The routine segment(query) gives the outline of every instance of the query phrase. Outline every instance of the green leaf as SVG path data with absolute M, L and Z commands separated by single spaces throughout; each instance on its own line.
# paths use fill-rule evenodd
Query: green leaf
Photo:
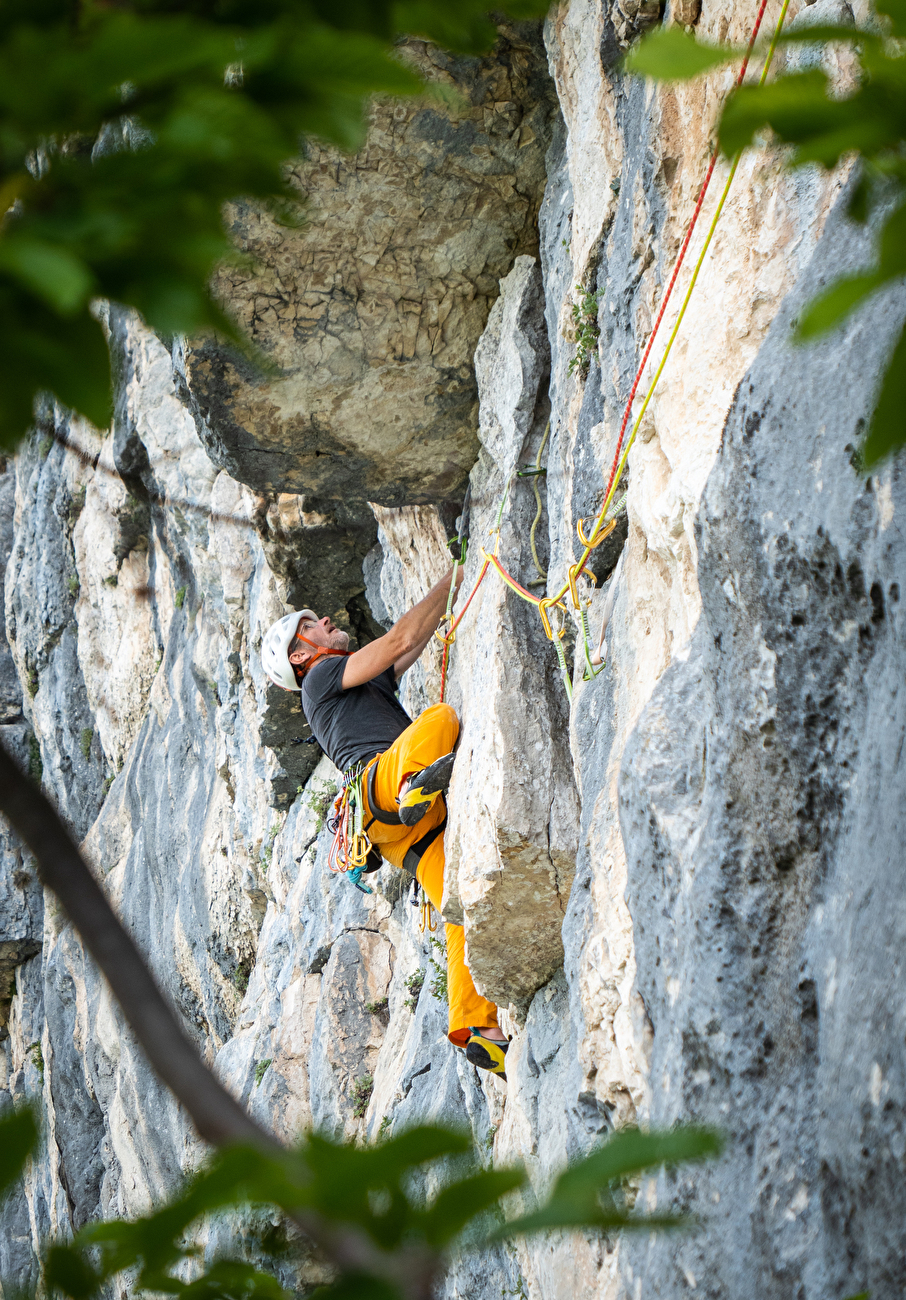
M 812 70 L 787 76 L 763 87 L 744 86 L 734 91 L 728 100 L 721 119 L 719 131 L 722 149 L 730 156 L 751 143 L 755 134 L 770 126 L 783 138 L 787 138 L 782 127 L 789 126 L 801 138 L 815 131 L 825 129 L 836 108 L 827 95 L 827 78 L 821 70 Z
M 861 445 L 861 458 L 863 467 L 868 471 L 876 467 L 885 459 L 899 450 L 906 442 L 906 324 L 904 326 L 884 374 L 879 396 L 866 437 Z
M 417 1214 L 404 1191 L 403 1180 L 411 1170 L 424 1163 L 448 1156 L 464 1154 L 471 1149 L 471 1142 L 464 1133 L 433 1126 L 419 1126 L 374 1147 L 361 1148 L 336 1144 L 317 1134 L 311 1134 L 301 1153 L 313 1176 L 308 1203 L 328 1218 L 357 1224 L 385 1249 L 394 1249 Z
M 71 1297 L 71 1300 L 87 1300 L 96 1294 L 104 1280 L 83 1258 L 77 1250 L 69 1246 L 54 1245 L 50 1248 L 45 1259 L 44 1276 L 47 1289 L 51 1294 L 58 1293 Z
M 501 5 L 489 6 L 485 0 L 457 0 L 456 4 L 444 3 L 439 0 L 396 0 L 392 7 L 394 33 L 422 36 L 438 44 L 443 48 L 469 54 L 484 54 L 492 47 L 498 35 L 497 26 L 489 17 L 490 10 L 521 20 L 544 17 L 550 7 L 549 0 L 511 0 Z
M 317 1288 L 310 1296 L 310 1300 L 401 1300 L 400 1293 L 396 1288 L 383 1280 L 366 1274 L 348 1273 L 331 1286 Z
M 496 1203 L 501 1197 L 523 1185 L 525 1181 L 525 1172 L 520 1168 L 483 1171 L 447 1187 L 440 1192 L 421 1221 L 426 1238 L 434 1246 L 445 1246 L 472 1220 Z
M 723 1140 L 714 1130 L 686 1127 L 663 1133 L 643 1133 L 636 1129 L 623 1129 L 591 1155 L 566 1170 L 558 1179 L 547 1203 L 536 1212 L 510 1222 L 493 1234 L 492 1240 L 515 1234 L 558 1228 L 586 1226 L 607 1229 L 681 1226 L 688 1221 L 676 1216 L 639 1216 L 626 1213 L 617 1207 L 609 1190 L 625 1178 L 662 1164 L 670 1165 L 716 1156 L 722 1150 Z
M 106 340 L 100 325 L 85 308 L 75 316 L 63 318 L 0 274 L 0 444 L 11 448 L 31 426 L 34 402 L 41 392 L 52 392 L 61 403 L 75 410 L 103 429 L 108 424 L 111 410 L 110 367 Z
M 21 1111 L 5 1114 L 0 1120 L 0 1200 L 21 1174 L 27 1160 L 36 1148 L 38 1140 L 38 1129 L 34 1114 L 30 1108 L 24 1107 Z
M 85 305 L 95 291 L 94 277 L 83 261 L 66 248 L 32 236 L 12 234 L 0 239 L 0 268 L 15 276 L 25 287 L 34 291 L 51 307 L 64 315 L 72 315 Z
M 275 1277 L 257 1270 L 251 1265 L 242 1261 L 223 1259 L 214 1263 L 202 1276 L 180 1290 L 181 1300 L 263 1300 L 288 1300 L 288 1295 Z
M 871 182 L 864 165 L 851 193 L 847 205 L 847 214 L 850 219 L 860 224 L 865 224 L 868 218 L 872 200 L 872 191 Z
M 801 318 L 795 335 L 796 341 L 808 340 L 827 331 L 835 326 L 869 295 L 876 291 L 880 283 L 878 273 L 867 273 L 846 278 L 839 281 L 823 294 L 811 302 Z
M 885 220 L 879 236 L 880 260 L 879 270 L 883 279 L 888 280 L 898 278 L 906 273 L 906 200 L 890 213 Z
M 809 44 L 823 44 L 837 41 L 877 42 L 877 35 L 851 26 L 831 24 L 817 24 L 811 27 L 805 27 L 784 31 L 779 38 L 779 44 L 786 45 Z
M 906 0 L 876 0 L 875 7 L 878 13 L 887 17 L 891 23 L 891 31 L 893 35 L 901 38 L 906 37 Z
M 663 81 L 679 81 L 691 79 L 741 56 L 742 51 L 728 46 L 710 46 L 701 44 L 677 26 L 666 29 L 659 29 L 642 40 L 627 56 L 624 63 L 625 69 L 629 72 Z

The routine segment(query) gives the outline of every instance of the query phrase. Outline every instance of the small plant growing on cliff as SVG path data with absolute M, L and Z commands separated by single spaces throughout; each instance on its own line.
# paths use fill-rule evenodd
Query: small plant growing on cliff
M 353 1104 L 353 1117 L 360 1119 L 365 1116 L 374 1086 L 374 1080 L 372 1074 L 365 1074 L 353 1082 L 351 1093 Z
M 70 528 L 73 528 L 84 508 L 86 497 L 86 488 L 83 484 L 75 490 L 70 497 L 66 511 L 66 519 Z
M 41 1045 L 40 1041 L 35 1041 L 26 1048 L 26 1053 L 31 1057 L 32 1063 L 37 1071 L 43 1085 L 45 1074 L 45 1064 Z
M 406 978 L 404 982 L 405 986 L 409 991 L 410 997 L 405 1000 L 403 1005 L 411 1012 L 414 1013 L 417 1007 L 418 1002 L 425 980 L 425 973 L 423 969 L 419 969 Z
M 377 1137 L 379 1141 L 387 1136 L 392 1126 L 392 1119 L 389 1114 L 385 1114 L 382 1118 L 379 1127 Z
M 328 810 L 336 795 L 337 791 L 336 786 L 329 781 L 313 780 L 309 787 L 305 801 L 307 806 L 316 819 L 316 833 L 319 834 L 324 824 Z
M 433 951 L 429 955 L 429 963 L 433 970 L 433 975 L 428 984 L 429 992 L 436 998 L 444 1002 L 448 1002 L 448 980 L 446 964 L 446 950 L 444 941 L 434 936 L 429 936 L 429 942 Z M 435 958 L 434 953 L 438 954 L 440 961 Z
M 187 586 L 182 586 L 176 590 L 174 597 L 174 604 L 177 609 L 181 610 L 183 607 L 187 591 Z
M 26 685 L 31 697 L 34 698 L 39 689 L 40 683 L 37 667 L 33 666 L 28 670 L 26 678 Z
M 82 729 L 80 737 L 80 746 L 83 757 L 87 760 L 90 758 L 91 749 L 94 736 L 94 731 L 90 726 Z
M 33 781 L 40 784 L 43 774 L 43 761 L 41 755 L 40 744 L 34 732 L 30 732 L 28 736 L 28 748 L 29 752 L 28 761 L 28 773 Z
M 370 1014 L 379 1018 L 386 1019 L 389 1006 L 389 998 L 385 996 L 377 1000 L 366 1003 L 365 1008 Z
M 592 290 L 584 290 L 577 284 L 576 293 L 580 295 L 578 301 L 573 303 L 571 314 L 573 325 L 572 338 L 576 345 L 576 351 L 568 366 L 568 372 L 571 374 L 577 371 L 583 380 L 587 378 L 591 360 L 600 332 L 598 324 L 598 293 Z
M 254 1077 L 254 1086 L 257 1087 L 261 1082 L 265 1074 L 272 1063 L 272 1058 L 267 1058 L 257 1062 L 255 1066 Z
M 265 873 L 269 870 L 272 862 L 274 843 L 277 836 L 281 828 L 279 822 L 271 828 L 261 852 L 259 861 Z
M 79 594 L 80 588 L 80 582 L 78 576 L 75 574 L 71 574 L 67 580 L 67 585 L 70 595 L 75 597 Z
M 249 964 L 242 962 L 237 967 L 232 976 L 232 983 L 240 996 L 244 996 L 247 991 L 249 983 L 251 970 Z

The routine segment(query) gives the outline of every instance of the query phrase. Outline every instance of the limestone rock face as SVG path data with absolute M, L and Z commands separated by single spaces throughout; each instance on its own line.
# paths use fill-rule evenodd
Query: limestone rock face
M 659 90 L 623 79 L 617 54 L 651 15 L 646 5 L 574 0 L 553 10 L 544 35 L 559 104 L 534 255 L 529 236 L 487 227 L 488 288 L 477 273 L 428 347 L 371 368 L 412 380 L 375 447 L 347 446 L 316 481 L 290 395 L 349 382 L 349 412 L 367 398 L 371 361 L 346 365 L 328 325 L 346 313 L 350 257 L 332 255 L 318 227 L 272 239 L 274 276 L 294 249 L 320 277 L 292 342 L 273 303 L 250 316 L 286 372 L 275 384 L 189 346 L 186 366 L 134 320 L 110 312 L 120 386 L 114 427 L 100 434 L 53 410 L 0 480 L 8 656 L 0 655 L 0 733 L 56 801 L 202 1053 L 254 1114 L 287 1141 L 309 1126 L 362 1141 L 431 1118 L 469 1126 L 484 1163 L 524 1160 L 537 1197 L 564 1164 L 625 1123 L 711 1122 L 732 1139 L 721 1162 L 643 1180 L 638 1204 L 698 1213 L 701 1232 L 620 1240 L 576 1233 L 525 1241 L 453 1263 L 443 1295 L 478 1300 L 710 1296 L 899 1297 L 904 1289 L 906 1038 L 902 995 L 906 897 L 901 871 L 904 487 L 899 461 L 864 479 L 851 460 L 906 304 L 900 285 L 808 349 L 791 345 L 792 323 L 815 292 L 870 262 L 870 234 L 845 222 L 847 174 L 787 173 L 772 152 L 746 153 L 664 376 L 629 456 L 625 521 L 578 586 L 607 664 L 589 679 L 573 615 L 554 609 L 574 690 L 570 704 L 538 612 L 491 571 L 472 596 L 487 551 L 532 595 L 557 594 L 579 550 L 575 526 L 599 507 L 628 395 L 697 192 L 727 74 Z M 446 687 L 463 727 L 448 802 L 446 915 L 465 924 L 469 964 L 511 1034 L 506 1083 L 480 1076 L 445 1040 L 445 1005 L 431 989 L 443 956 L 408 900 L 408 879 L 385 865 L 364 895 L 327 871 L 329 811 L 340 775 L 313 745 L 296 703 L 261 674 L 260 636 L 288 608 L 312 603 L 363 640 L 388 626 L 443 576 L 468 474 L 471 499 L 470 545 Z M 41 1242 L 99 1216 L 141 1212 L 204 1156 L 183 1114 L 154 1079 L 72 929 L 37 886 L 30 857 L 6 832 L 0 840 L 0 1085 L 15 1102 L 31 1097 L 46 1116 L 47 1144 L 1 1215 L 0 1277 L 36 1281 Z M 461 119 L 446 135 L 435 109 L 378 108 L 375 166 L 313 163 L 305 183 L 378 210 L 413 173 L 418 129 L 426 133 L 438 214 L 462 180 Z M 478 417 L 432 408 L 451 432 L 442 480 L 418 487 L 409 452 L 423 435 L 408 400 L 447 347 Z M 398 302 L 427 303 L 440 275 L 416 239 L 373 257 L 387 290 L 355 337 L 386 348 Z M 721 3 L 671 6 L 666 16 L 716 38 L 745 39 L 752 13 Z M 436 640 L 402 680 L 401 700 L 412 715 L 439 698 L 443 649 Z M 589 293 L 598 295 L 586 375 L 577 360 L 576 320 Z M 282 1281 L 303 1294 L 327 1275 L 304 1251 Z M 364 258 L 373 227 L 350 214 L 340 239 Z M 529 225 L 530 202 L 508 162 L 500 184 Z M 483 248 L 478 217 L 453 205 L 470 254 Z M 235 1242 L 237 1224 L 221 1223 L 201 1242 L 211 1254 Z M 485 79 L 515 77 L 515 37 Z M 248 313 L 252 290 L 223 281 L 238 314 Z M 479 151 L 468 194 L 497 174 Z M 709 222 L 725 170 L 720 161 L 701 221 Z M 54 442 L 54 432 L 86 448 L 84 461 Z M 816 53 L 845 80 L 844 55 Z M 495 164 L 516 147 L 508 124 Z
M 488 58 L 453 58 L 416 41 L 404 53 L 428 77 L 460 96 L 453 110 L 431 101 L 376 102 L 365 148 L 351 159 L 315 144 L 292 174 L 306 202 L 306 223 L 299 231 L 284 227 L 248 204 L 233 211 L 233 227 L 241 249 L 257 259 L 258 270 L 224 270 L 216 285 L 227 307 L 277 370 L 277 378 L 256 372 L 214 342 L 196 342 L 185 352 L 185 374 L 203 438 L 217 463 L 260 491 L 303 493 L 317 500 L 374 501 L 387 505 L 442 501 L 461 490 L 477 452 L 476 388 L 471 359 L 502 277 L 518 254 L 537 250 L 537 212 L 544 188 L 544 158 L 556 105 L 538 25 L 508 28 Z

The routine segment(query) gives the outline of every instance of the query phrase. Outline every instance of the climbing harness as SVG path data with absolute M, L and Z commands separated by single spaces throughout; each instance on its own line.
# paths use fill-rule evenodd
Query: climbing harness
M 364 790 L 365 766 L 359 763 L 344 774 L 342 787 L 334 803 L 334 813 L 328 820 L 328 827 L 334 835 L 328 857 L 328 870 L 337 873 L 345 873 L 352 884 L 362 892 L 370 894 L 372 890 L 360 881 L 366 872 L 376 869 L 379 864 L 373 857 L 377 853 L 364 827 Z
M 444 619 L 436 635 L 444 645 L 440 699 L 444 700 L 449 652 L 458 627 L 491 566 L 514 593 L 537 608 L 546 637 L 553 643 L 568 699 L 572 700 L 572 684 L 563 644 L 565 632 L 564 619 L 570 608 L 563 602 L 568 595 L 583 639 L 585 663 L 582 677 L 586 682 L 597 676 L 605 666 L 593 663 L 587 601 L 582 600 L 577 583 L 582 573 L 594 583 L 594 575 L 585 571 L 592 552 L 611 534 L 626 503 L 626 494 L 615 504 L 614 498 L 643 418 L 663 372 L 684 317 L 737 170 L 742 151 L 735 156 L 666 347 L 624 447 L 623 443 L 634 401 L 696 227 L 720 152 L 716 143 L 657 316 L 625 406 L 603 502 L 587 534 L 583 518 L 577 522 L 577 535 L 583 552 L 568 570 L 567 580 L 554 596 L 539 598 L 516 581 L 499 560 L 500 527 L 513 476 L 536 478 L 541 472 L 540 459 L 550 429 L 548 425 L 534 468 L 512 472 L 507 480 L 491 537 L 495 539 L 492 551 L 482 548 L 484 561 L 474 585 L 460 613 L 453 619 L 452 610 L 455 594 L 456 564 Z M 745 77 L 768 2 L 761 0 L 748 45 L 735 84 L 739 88 Z M 772 63 L 790 2 L 784 0 L 758 83 L 763 86 Z M 537 554 L 533 536 L 541 515 L 541 497 L 534 481 L 538 507 L 531 534 L 533 559 L 539 574 L 547 578 Z M 560 626 L 554 627 L 548 611 L 561 610 Z

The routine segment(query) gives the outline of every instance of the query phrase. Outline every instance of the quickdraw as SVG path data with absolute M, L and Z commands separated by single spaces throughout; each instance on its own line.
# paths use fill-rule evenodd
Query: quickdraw
M 334 810 L 327 823 L 334 836 L 328 856 L 328 867 L 330 871 L 347 875 L 350 881 L 362 892 L 370 894 L 372 890 L 361 882 L 367 863 L 368 856 L 373 846 L 364 828 L 364 778 L 367 765 L 359 765 L 344 774 L 342 787 L 334 802 Z
M 437 929 L 437 924 L 432 905 L 422 890 L 420 901 L 419 922 L 419 929 L 421 933 L 435 933 Z

